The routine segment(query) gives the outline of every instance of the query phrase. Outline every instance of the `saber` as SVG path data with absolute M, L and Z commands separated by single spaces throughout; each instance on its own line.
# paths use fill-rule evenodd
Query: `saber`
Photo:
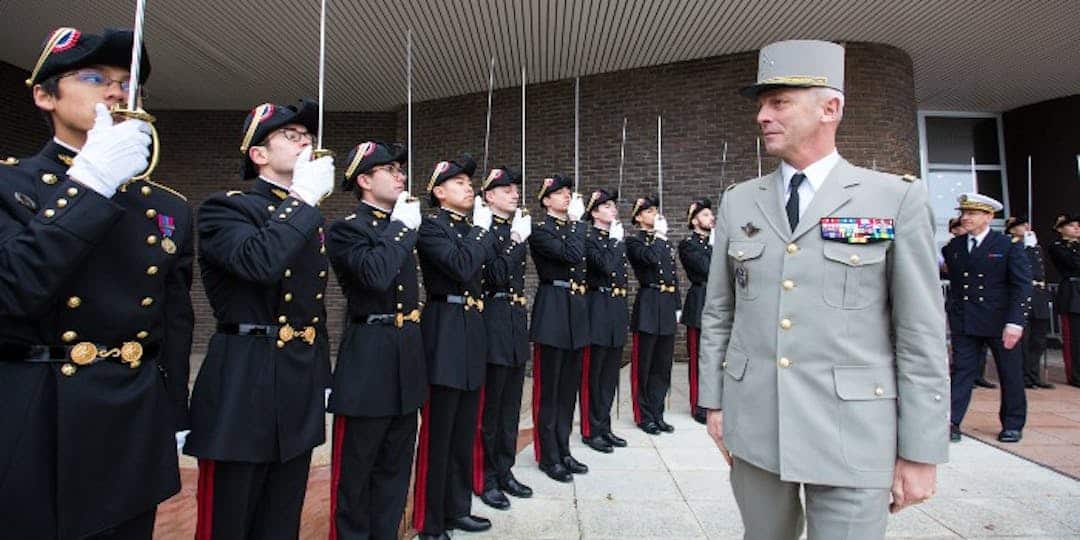
M 410 28 L 407 32 L 406 85 L 407 97 L 407 188 L 409 193 L 411 193 L 413 174 L 413 169 L 412 162 L 413 158 L 412 145 L 412 34 Z
M 663 216 L 663 180 L 662 157 L 662 116 L 658 115 L 657 120 L 657 150 L 658 154 L 657 158 L 658 176 L 658 200 L 659 214 Z
M 321 152 L 325 150 L 323 146 L 324 109 L 325 89 L 325 48 L 327 0 L 321 0 L 320 23 L 319 57 L 318 76 L 318 112 L 317 151 Z
M 978 182 L 976 170 L 976 163 L 973 155 L 971 158 L 971 164 L 970 168 L 971 172 L 972 190 L 973 193 L 978 193 Z
M 526 187 L 526 73 L 524 65 L 521 69 L 521 193 L 520 202 L 523 214 L 527 214 L 525 202 L 525 198 L 527 194 Z
M 133 39 L 130 65 L 129 70 L 129 86 L 126 106 L 115 105 L 111 113 L 121 117 L 142 120 L 150 124 L 152 153 L 147 168 L 141 173 L 131 178 L 124 186 L 133 181 L 148 179 L 158 163 L 160 154 L 160 141 L 157 130 L 154 126 L 155 117 L 144 110 L 137 101 L 140 90 L 140 71 L 142 56 L 145 10 L 146 0 L 136 0 L 136 9 L 133 27 Z
M 1028 155 L 1027 160 L 1027 200 L 1028 204 L 1027 213 L 1027 218 L 1029 223 L 1029 227 L 1034 227 L 1033 204 L 1032 197 L 1033 193 L 1032 186 L 1032 159 L 1031 155 Z
M 756 145 L 757 167 L 757 176 L 760 178 L 762 175 L 762 163 L 760 143 L 760 137 L 756 137 Z
M 724 140 L 722 152 L 721 175 L 721 193 L 726 187 L 726 169 L 727 157 L 728 143 Z
M 580 78 L 575 76 L 575 89 L 574 120 L 574 192 L 579 193 L 579 132 L 580 116 L 579 112 L 580 98 Z
M 617 192 L 616 197 L 617 199 L 621 198 L 621 188 L 623 183 L 624 173 L 625 150 L 626 140 L 627 117 L 624 117 L 623 121 L 621 145 L 620 150 L 619 173 Z
M 482 168 L 483 174 L 486 174 L 488 158 L 492 109 L 493 84 L 495 61 L 495 57 L 492 55 L 489 70 L 489 81 L 487 103 L 487 112 L 485 136 L 483 164 Z

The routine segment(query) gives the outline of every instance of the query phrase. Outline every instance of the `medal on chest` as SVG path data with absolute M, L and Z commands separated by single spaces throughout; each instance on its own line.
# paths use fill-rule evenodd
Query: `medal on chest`
M 160 213 L 157 217 L 157 224 L 162 237 L 160 244 L 163 250 L 170 255 L 175 254 L 177 250 L 177 246 L 172 237 L 175 231 L 175 222 L 174 217 Z

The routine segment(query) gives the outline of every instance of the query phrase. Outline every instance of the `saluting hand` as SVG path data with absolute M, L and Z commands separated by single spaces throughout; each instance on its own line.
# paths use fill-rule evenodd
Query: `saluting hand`
M 332 156 L 325 156 L 311 161 L 312 149 L 309 145 L 303 149 L 298 156 L 294 167 L 292 184 L 290 193 L 309 205 L 316 206 L 332 192 L 334 181 L 334 165 Z
M 490 229 L 492 223 L 493 217 L 492 213 L 489 207 L 484 203 L 482 198 L 478 195 L 474 200 L 472 221 L 474 226 L 484 229 L 485 231 Z
M 609 230 L 609 237 L 613 240 L 618 241 L 622 241 L 625 236 L 625 231 L 623 226 L 620 221 L 616 221 L 611 224 Z
M 421 222 L 420 200 L 412 199 L 408 192 L 402 192 L 398 197 L 391 214 L 391 220 L 395 220 L 401 222 L 406 228 L 415 230 L 420 226 Z
M 515 212 L 511 225 L 511 237 L 518 243 L 526 241 L 531 234 L 531 216 L 527 214 L 523 214 L 520 208 L 515 211 Z
M 95 108 L 95 120 L 83 148 L 74 159 L 72 166 L 68 170 L 68 175 L 76 181 L 106 197 L 111 197 L 119 187 L 134 176 L 144 171 L 149 161 L 151 138 L 151 128 L 147 122 L 135 119 L 129 119 L 116 124 L 104 103 L 96 103 Z
M 567 210 L 568 218 L 572 221 L 579 221 L 584 216 L 585 210 L 584 204 L 580 193 L 573 193 L 572 197 Z
M 668 225 L 663 215 L 659 215 L 655 217 L 654 226 L 654 234 L 658 237 L 667 241 Z

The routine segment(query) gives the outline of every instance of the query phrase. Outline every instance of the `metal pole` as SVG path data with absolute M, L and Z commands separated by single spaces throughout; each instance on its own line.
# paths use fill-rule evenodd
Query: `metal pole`
M 325 53 L 327 0 L 321 0 L 320 21 L 319 56 L 318 75 L 318 109 L 317 144 L 317 149 L 323 149 L 324 102 L 325 92 Z
M 624 173 L 625 150 L 626 140 L 626 134 L 627 118 L 624 117 L 622 132 L 622 138 L 620 151 L 619 174 L 617 192 L 616 197 L 621 199 L 621 188 L 623 183 Z
M 579 107 L 580 103 L 580 78 L 575 76 L 574 105 L 574 192 L 579 193 L 579 143 L 580 139 L 579 135 L 580 119 Z
M 657 161 L 658 171 L 658 203 L 660 215 L 663 215 L 663 181 L 662 158 L 662 116 L 658 115 L 657 120 L 657 145 L 658 157 Z
M 412 34 L 410 28 L 407 32 L 407 74 L 407 155 L 407 190 L 412 193 L 413 165 L 412 134 Z
M 495 62 L 495 57 L 492 55 L 489 70 L 489 82 L 487 102 L 487 114 L 485 136 L 483 164 L 482 169 L 482 174 L 486 174 L 488 158 L 492 109 L 493 82 Z

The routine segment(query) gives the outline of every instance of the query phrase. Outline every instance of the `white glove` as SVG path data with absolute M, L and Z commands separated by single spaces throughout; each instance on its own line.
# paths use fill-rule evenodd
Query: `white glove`
M 578 221 L 583 217 L 585 210 L 584 202 L 580 193 L 574 193 L 568 207 L 568 216 L 571 221 Z
M 654 234 L 658 237 L 667 241 L 668 225 L 663 215 L 659 215 L 655 218 L 654 225 Z
M 131 119 L 115 124 L 106 106 L 98 102 L 95 106 L 95 119 L 93 127 L 87 134 L 86 142 L 68 170 L 68 175 L 82 184 L 106 197 L 111 197 L 119 186 L 147 168 L 151 146 L 150 125 L 142 120 Z
M 711 229 L 710 230 L 710 231 L 708 239 L 708 244 L 709 246 L 713 246 L 715 241 L 715 228 Z
M 1037 246 L 1037 239 L 1036 235 L 1034 231 L 1027 231 L 1024 236 L 1024 240 L 1023 240 L 1025 247 L 1033 247 Z
M 414 230 L 418 228 L 421 222 L 421 213 L 419 200 L 414 200 L 410 201 L 410 196 L 408 192 L 403 192 L 399 195 L 391 214 L 391 220 L 399 221 L 406 227 Z
M 474 226 L 484 229 L 485 231 L 490 229 L 493 219 L 493 215 L 491 211 L 483 201 L 479 195 L 475 197 L 473 211 L 472 221 Z
M 531 228 L 532 224 L 531 220 L 531 216 L 527 214 L 523 215 L 521 209 L 516 209 L 511 225 L 511 235 L 517 235 L 517 242 L 525 242 L 531 234 Z
M 620 221 L 616 221 L 611 224 L 609 231 L 609 237 L 613 240 L 618 241 L 623 241 L 625 234 L 624 228 Z
M 332 192 L 334 181 L 334 165 L 332 156 L 325 156 L 311 161 L 312 148 L 308 146 L 303 149 L 299 155 L 294 166 L 291 192 L 299 199 L 311 206 L 317 206 L 323 198 Z
M 190 430 L 183 430 L 175 433 L 175 437 L 177 448 L 177 452 L 181 452 L 186 441 L 186 438 L 190 432 Z

